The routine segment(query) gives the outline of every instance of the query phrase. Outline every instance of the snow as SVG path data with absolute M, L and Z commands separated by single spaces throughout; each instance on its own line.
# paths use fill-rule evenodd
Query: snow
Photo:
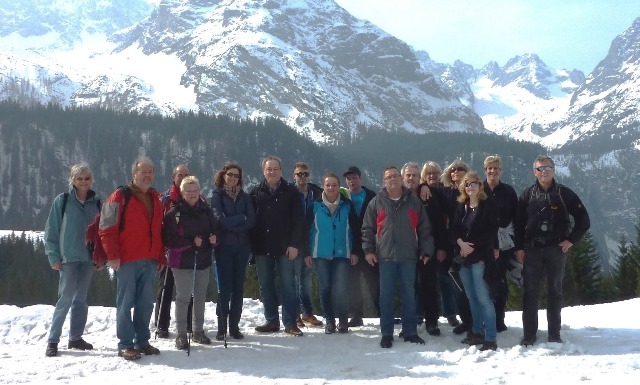
M 392 349 L 381 349 L 378 344 L 380 337 L 377 319 L 365 319 L 365 326 L 351 329 L 348 335 L 325 335 L 322 328 L 304 328 L 305 337 L 299 338 L 287 336 L 283 333 L 257 334 L 252 328 L 263 322 L 261 302 L 246 298 L 240 327 L 246 338 L 242 340 L 229 339 L 227 349 L 217 340 L 210 346 L 192 345 L 191 356 L 174 348 L 175 330 L 172 323 L 170 330 L 172 339 L 150 341 L 161 350 L 161 355 L 144 357 L 131 363 L 117 356 L 115 308 L 90 306 L 84 338 L 95 346 L 93 351 L 66 350 L 68 320 L 64 327 L 58 357 L 49 358 L 44 355 L 53 309 L 51 305 L 35 305 L 22 308 L 0 304 L 0 384 L 9 383 L 85 384 L 89 382 L 105 383 L 200 384 L 208 383 L 253 384 L 353 384 L 365 381 L 372 384 L 394 383 L 413 384 L 542 384 L 546 383 L 581 384 L 585 382 L 594 384 L 613 383 L 617 385 L 637 384 L 640 373 L 640 330 L 636 315 L 640 300 L 636 299 L 615 303 L 567 308 L 563 309 L 562 344 L 546 342 L 546 330 L 538 332 L 539 343 L 531 347 L 521 347 L 518 342 L 522 336 L 521 312 L 507 312 L 506 322 L 509 329 L 498 336 L 498 351 L 483 352 L 460 343 L 462 336 L 454 335 L 443 317 L 440 321 L 441 336 L 431 337 L 421 328 L 419 333 L 426 341 L 425 345 L 405 343 L 396 337 Z M 209 335 L 215 335 L 215 303 L 206 303 L 205 329 Z M 542 330 L 546 327 L 545 312 L 539 314 Z

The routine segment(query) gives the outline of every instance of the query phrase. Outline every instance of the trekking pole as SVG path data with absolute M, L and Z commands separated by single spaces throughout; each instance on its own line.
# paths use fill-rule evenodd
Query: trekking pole
M 196 273 L 197 261 L 198 251 L 196 248 L 194 255 L 194 261 L 193 274 L 192 281 L 191 300 L 193 303 L 194 299 L 195 285 Z M 190 333 L 188 333 L 187 355 L 190 356 L 190 349 L 191 341 L 193 333 L 193 324 Z M 192 323 L 193 323 L 194 317 L 194 310 L 195 306 L 192 306 L 191 313 Z
M 218 273 L 217 262 L 214 257 L 214 251 L 212 248 L 212 258 L 214 258 L 214 262 L 215 274 L 216 282 L 218 297 L 218 302 L 217 306 L 220 306 L 220 288 L 219 277 Z M 227 329 L 229 326 L 228 318 L 228 314 L 225 314 L 224 316 L 226 327 L 224 331 L 223 337 L 224 347 L 227 348 Z M 226 304 L 223 306 L 225 306 L 223 310 L 226 310 Z
M 155 316 L 155 325 L 156 327 L 154 339 L 157 339 L 158 332 L 159 328 L 159 322 L 160 314 L 163 310 L 163 308 L 166 292 L 166 288 L 167 278 L 169 266 L 167 264 L 164 269 L 164 277 L 161 289 L 161 294 L 159 308 Z

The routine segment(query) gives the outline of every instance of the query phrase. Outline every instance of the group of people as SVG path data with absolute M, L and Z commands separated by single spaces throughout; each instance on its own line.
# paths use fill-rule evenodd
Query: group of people
M 436 162 L 407 163 L 401 168 L 390 166 L 383 170 L 383 186 L 378 194 L 363 186 L 361 169 L 351 165 L 340 177 L 332 172 L 321 176 L 321 187 L 310 183 L 310 166 L 301 162 L 294 164 L 292 184 L 284 180 L 282 160 L 272 155 L 262 160 L 263 181 L 248 192 L 243 191 L 243 168 L 230 162 L 216 172 L 210 202 L 201 194 L 200 181 L 182 164 L 175 167 L 172 186 L 162 195 L 152 188 L 155 167 L 149 158 L 141 157 L 133 162 L 131 183 L 115 190 L 102 205 L 92 189 L 93 174 L 86 163 L 72 166 L 68 191 L 55 198 L 45 229 L 46 254 L 53 269 L 60 272 L 59 293 L 45 355 L 56 356 L 64 321 L 71 308 L 68 349 L 90 350 L 94 347 L 82 338 L 88 310 L 86 298 L 95 266 L 85 245 L 85 228 L 100 214 L 100 239 L 117 282 L 116 299 L 118 355 L 129 361 L 161 352 L 149 343 L 151 336 L 149 325 L 155 302 L 157 337 L 168 338 L 172 295 L 175 286 L 176 349 L 187 349 L 190 342 L 211 344 L 203 328 L 206 294 L 213 265 L 218 287 L 216 340 L 245 338 L 239 326 L 242 311 L 243 287 L 248 262 L 255 261 L 265 321 L 254 329 L 260 333 L 279 332 L 281 325 L 278 307 L 281 303 L 284 333 L 300 337 L 304 326 L 324 326 L 325 334 L 348 333 L 350 327 L 363 326 L 365 286 L 380 318 L 381 348 L 393 346 L 397 286 L 400 294 L 401 336 L 406 342 L 425 343 L 416 330 L 423 319 L 428 335 L 439 336 L 438 318 L 444 315 L 456 334 L 467 333 L 462 342 L 488 350 L 497 349 L 497 334 L 507 329 L 504 319 L 508 289 L 506 273 L 516 263 L 523 264 L 523 346 L 536 343 L 538 326 L 538 302 L 543 278 L 547 285 L 548 341 L 561 342 L 562 279 L 567 252 L 589 229 L 589 217 L 583 204 L 571 189 L 554 181 L 555 165 L 551 157 L 539 156 L 532 165 L 536 181 L 518 197 L 512 187 L 500 181 L 503 161 L 495 154 L 484 161 L 485 181 L 462 160 L 456 160 L 442 171 Z M 314 271 L 318 276 L 320 303 L 324 322 L 313 315 L 311 280 Z M 154 294 L 156 272 L 160 272 L 160 289 Z

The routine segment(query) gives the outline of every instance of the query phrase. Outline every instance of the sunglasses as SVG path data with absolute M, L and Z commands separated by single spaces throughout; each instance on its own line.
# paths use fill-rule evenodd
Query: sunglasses
M 479 184 L 481 183 L 473 181 L 475 182 L 469 182 L 465 183 L 465 187 L 475 187 L 479 186 Z
M 550 171 L 554 169 L 554 167 L 552 166 L 548 166 L 544 165 L 546 166 L 539 166 L 535 168 L 537 171 L 541 172 L 546 171 Z
M 226 176 L 230 178 L 239 178 L 240 176 L 241 175 L 237 173 L 233 173 L 229 172 L 225 174 L 227 175 Z
M 456 167 L 451 170 L 451 173 L 456 172 L 465 172 L 467 171 L 466 168 L 462 167 Z
M 309 177 L 310 173 L 306 171 L 302 172 L 299 172 L 295 174 L 296 176 L 301 177 Z

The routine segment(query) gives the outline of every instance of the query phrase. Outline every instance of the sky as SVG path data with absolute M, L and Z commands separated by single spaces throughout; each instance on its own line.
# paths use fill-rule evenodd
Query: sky
M 458 0 L 335 0 L 338 4 L 358 18 L 369 20 L 387 32 L 404 41 L 416 49 L 427 51 L 435 62 L 452 64 L 458 59 L 479 69 L 493 59 L 502 67 L 512 57 L 526 53 L 536 53 L 551 68 L 579 69 L 588 75 L 605 56 L 614 38 L 632 25 L 635 18 L 640 17 L 640 0 L 484 0 L 480 1 Z
M 29 384 L 191 384 L 275 385 L 390 384 L 416 385 L 503 384 L 533 385 L 550 384 L 576 385 L 592 384 L 636 385 L 640 376 L 640 325 L 636 313 L 640 306 L 640 298 L 609 304 L 568 308 L 563 309 L 562 335 L 564 343 L 548 343 L 544 310 L 539 314 L 541 328 L 536 345 L 524 348 L 518 344 L 522 336 L 521 312 L 508 312 L 506 319 L 508 330 L 499 334 L 497 351 L 481 352 L 460 342 L 462 337 L 454 334 L 444 318 L 440 320 L 441 336 L 429 337 L 422 326 L 418 334 L 427 341 L 425 345 L 412 344 L 397 338 L 400 326 L 396 326 L 394 346 L 388 350 L 379 347 L 380 334 L 378 319 L 365 319 L 365 326 L 350 329 L 348 334 L 325 335 L 322 328 L 303 327 L 304 337 L 292 337 L 283 333 L 257 334 L 252 328 L 264 321 L 261 302 L 246 298 L 240 327 L 246 337 L 242 340 L 228 340 L 228 347 L 217 341 L 208 346 L 193 344 L 190 356 L 174 348 L 175 325 L 170 326 L 170 339 L 151 340 L 151 344 L 161 349 L 161 355 L 144 357 L 131 363 L 117 356 L 115 308 L 90 306 L 88 320 L 83 338 L 94 345 L 93 351 L 67 350 L 66 345 L 68 337 L 68 319 L 64 326 L 58 357 L 45 357 L 48 331 L 54 307 L 50 305 L 37 305 L 21 307 L 0 304 L 0 384 L 24 383 Z M 205 330 L 212 338 L 215 334 L 215 303 L 207 303 L 205 311 Z

